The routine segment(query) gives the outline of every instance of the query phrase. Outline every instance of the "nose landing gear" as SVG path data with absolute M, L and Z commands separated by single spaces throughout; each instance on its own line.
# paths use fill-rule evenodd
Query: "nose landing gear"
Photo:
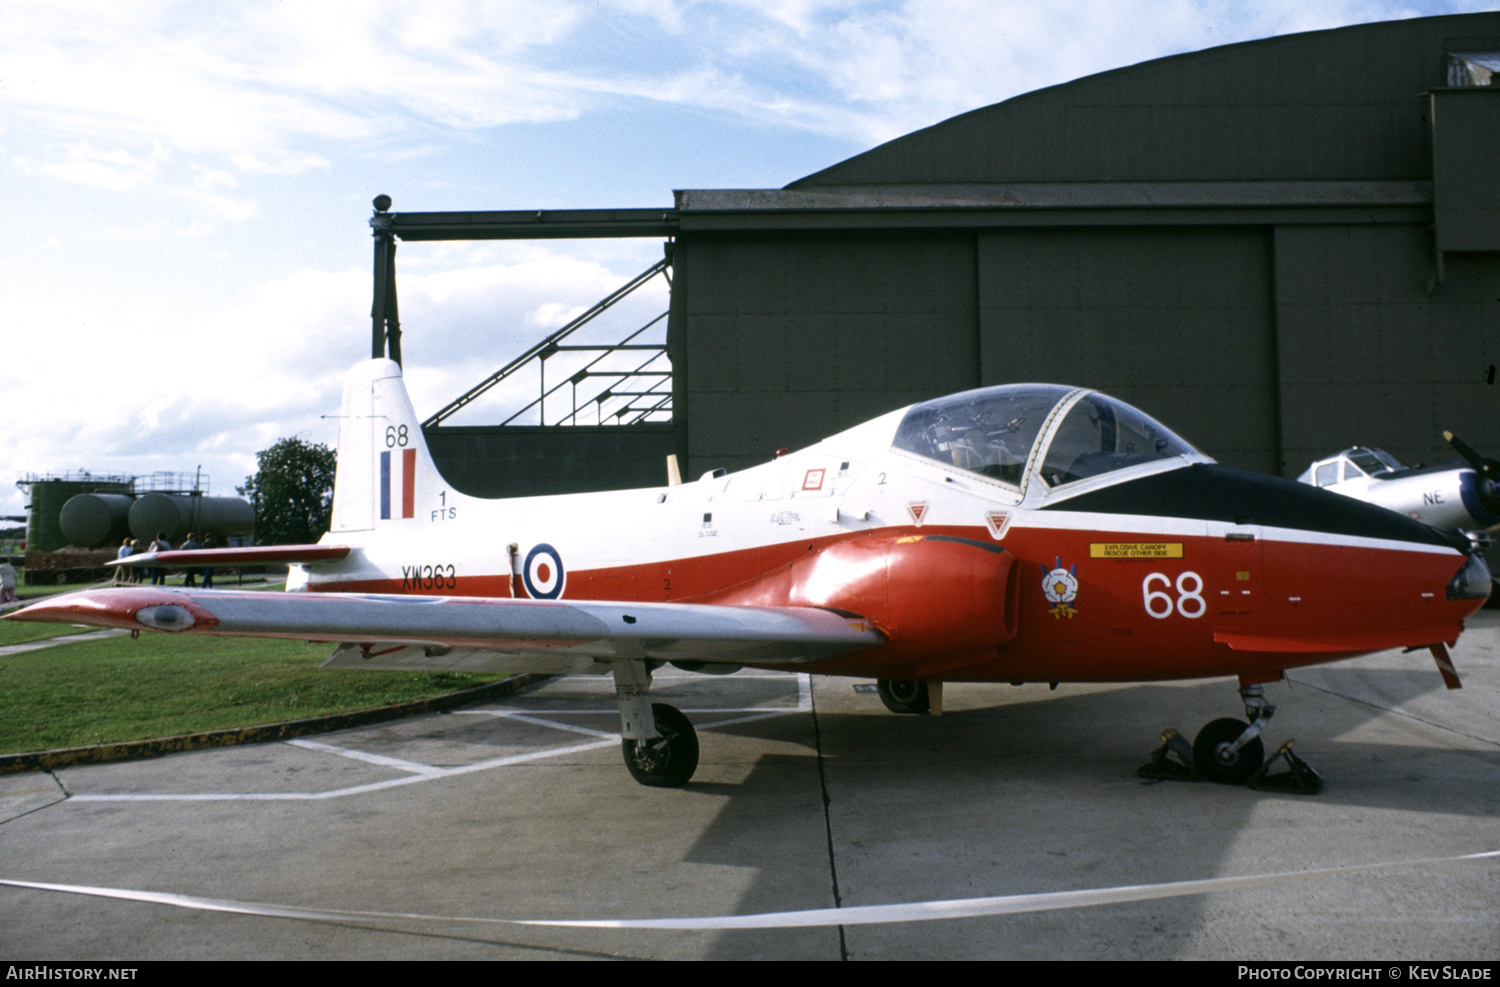
M 1193 742 L 1193 757 L 1196 768 L 1208 780 L 1230 784 L 1244 783 L 1261 767 L 1264 760 L 1264 746 L 1259 736 L 1275 711 L 1275 707 L 1265 700 L 1263 685 L 1245 685 L 1239 689 L 1245 708 L 1248 723 L 1230 718 L 1215 719 L 1202 728 Z
M 1245 783 L 1264 762 L 1264 746 L 1259 737 L 1254 735 L 1248 736 L 1253 730 L 1258 735 L 1260 724 L 1259 719 L 1250 723 L 1231 718 L 1220 718 L 1210 722 L 1199 731 L 1192 745 L 1193 762 L 1201 775 L 1208 780 L 1228 784 Z
M 1247 784 L 1251 789 L 1280 791 L 1298 794 L 1314 794 L 1322 789 L 1322 779 L 1314 769 L 1291 751 L 1293 741 L 1289 740 L 1276 751 L 1269 762 L 1265 761 L 1263 740 L 1259 737 L 1276 708 L 1265 700 L 1263 685 L 1243 685 L 1240 690 L 1248 722 L 1227 718 L 1214 719 L 1200 730 L 1191 746 L 1173 729 L 1162 734 L 1163 744 L 1137 772 L 1140 777 L 1156 780 L 1207 780 L 1227 784 Z M 1287 771 L 1269 776 L 1268 769 L 1279 759 L 1285 759 Z

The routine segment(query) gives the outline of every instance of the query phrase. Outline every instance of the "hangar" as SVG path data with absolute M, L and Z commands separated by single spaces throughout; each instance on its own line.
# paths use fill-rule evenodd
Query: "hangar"
M 1368 24 L 1244 43 L 1150 61 L 1019 96 L 899 138 L 778 189 L 677 190 L 672 209 L 376 214 L 375 353 L 393 330 L 395 239 L 645 236 L 666 239 L 672 289 L 665 342 L 672 369 L 670 420 L 632 425 L 458 429 L 433 422 L 427 429 L 434 456 L 454 484 L 477 494 L 508 495 L 662 483 L 662 454 L 676 452 L 688 476 L 717 467 L 740 469 L 907 403 L 973 387 L 1026 380 L 1094 386 L 1148 410 L 1222 463 L 1294 477 L 1313 459 L 1354 443 L 1380 445 L 1407 463 L 1452 458 L 1440 431 L 1449 427 L 1486 452 L 1500 451 L 1494 364 L 1500 363 L 1500 85 L 1500 12 Z M 576 465 L 516 488 L 514 462 L 539 458 Z

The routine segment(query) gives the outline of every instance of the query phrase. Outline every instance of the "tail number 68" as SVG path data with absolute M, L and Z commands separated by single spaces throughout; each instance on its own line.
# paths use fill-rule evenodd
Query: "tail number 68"
M 1175 582 L 1176 597 L 1175 602 L 1171 593 L 1174 585 L 1170 577 L 1162 573 L 1152 573 L 1146 576 L 1142 585 L 1144 607 L 1149 616 L 1158 619 L 1170 617 L 1174 611 L 1189 620 L 1201 617 L 1206 611 L 1206 602 L 1202 595 L 1204 580 L 1194 571 L 1185 571 L 1178 576 Z M 1153 585 L 1158 583 L 1161 588 L 1153 589 Z

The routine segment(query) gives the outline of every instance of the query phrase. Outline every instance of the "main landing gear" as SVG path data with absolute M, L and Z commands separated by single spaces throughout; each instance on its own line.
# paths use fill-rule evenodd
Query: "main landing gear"
M 926 682 L 906 680 L 877 679 L 877 692 L 883 704 L 892 712 L 900 714 L 924 714 L 929 712 L 931 705 L 929 690 Z
M 613 673 L 621 717 L 622 752 L 627 769 L 637 782 L 652 787 L 682 787 L 690 780 L 699 762 L 699 746 L 695 731 L 689 719 L 679 710 L 669 704 L 649 702 L 648 695 L 651 682 L 651 671 L 644 660 L 623 659 L 614 662 Z
M 1162 745 L 1138 771 L 1140 777 L 1156 780 L 1207 780 L 1227 784 L 1246 784 L 1253 789 L 1278 791 L 1299 794 L 1315 794 L 1322 789 L 1322 778 L 1312 767 L 1291 751 L 1293 741 L 1288 740 L 1266 762 L 1260 734 L 1275 712 L 1275 706 L 1265 700 L 1263 685 L 1243 685 L 1240 690 L 1248 722 L 1227 718 L 1213 720 L 1201 729 L 1191 745 L 1177 731 L 1169 729 L 1162 734 Z M 1287 771 L 1269 776 L 1268 769 L 1279 759 L 1285 759 Z

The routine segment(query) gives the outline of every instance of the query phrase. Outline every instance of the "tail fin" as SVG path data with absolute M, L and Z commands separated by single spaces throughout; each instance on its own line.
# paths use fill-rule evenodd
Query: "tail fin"
M 333 506 L 332 531 L 337 532 L 369 530 L 381 525 L 422 523 L 440 506 L 439 497 L 447 488 L 429 453 L 419 423 L 403 383 L 401 367 L 392 360 L 380 358 L 358 363 L 347 375 L 343 394 Z M 452 502 L 453 492 L 446 492 L 445 501 Z

